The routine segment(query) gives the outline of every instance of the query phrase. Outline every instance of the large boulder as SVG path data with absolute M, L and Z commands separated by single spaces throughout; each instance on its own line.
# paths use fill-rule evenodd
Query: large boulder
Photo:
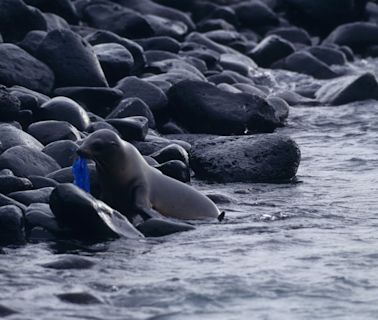
M 0 157 L 0 169 L 10 169 L 16 176 L 23 177 L 27 177 L 32 175 L 45 176 L 50 173 L 60 169 L 60 167 L 56 161 L 47 155 L 33 148 L 26 146 L 20 145 L 11 148 L 2 153 Z
M 12 147 L 17 146 L 26 146 L 38 150 L 42 150 L 43 146 L 39 141 L 32 136 L 25 132 L 9 124 L 4 123 L 0 123 L 0 143 L 2 151 L 4 151 Z
M 0 0 L 0 32 L 4 38 L 7 42 L 20 40 L 31 30 L 46 30 L 47 26 L 46 22 L 42 14 L 38 9 L 31 7 L 27 6 L 22 0 Z
M 101 201 L 96 199 L 90 195 L 72 184 L 61 184 L 53 190 L 50 199 L 50 207 L 56 218 L 59 225 L 72 231 L 73 236 L 80 239 L 95 240 L 102 240 L 110 238 L 122 237 L 129 238 L 139 238 L 143 237 L 141 233 L 133 227 L 127 219 L 118 212 Z
M 376 77 L 371 73 L 365 73 L 363 74 L 343 77 L 333 81 L 327 83 L 320 88 L 316 93 L 316 97 L 320 102 L 324 104 L 337 105 L 346 104 L 351 102 L 372 99 L 378 99 L 378 85 Z
M 2 86 L 0 86 L 0 121 L 10 121 L 17 120 L 19 114 L 21 103 L 21 101 L 14 95 L 12 95 L 10 91 L 6 88 Z
M 189 130 L 194 133 L 208 133 L 229 135 L 230 134 L 243 134 L 247 130 L 258 132 L 271 132 L 281 124 L 275 115 L 274 109 L 262 98 L 248 94 L 242 93 L 232 93 L 224 91 L 209 83 L 198 81 L 185 80 L 175 85 L 169 91 L 170 104 L 173 116 Z
M 300 150 L 296 143 L 288 137 L 274 134 L 270 135 L 245 136 L 231 137 L 210 137 L 197 140 L 192 147 L 191 162 L 192 168 L 198 177 L 208 179 L 219 182 L 272 182 L 287 181 L 293 178 L 297 171 L 300 161 Z
M 19 47 L 13 44 L 7 43 L 0 43 L 0 84 L 8 86 L 19 85 L 43 93 L 49 93 L 52 89 L 54 85 L 54 74 L 48 66 L 35 58 Z
M 77 34 L 69 30 L 65 29 L 63 30 L 54 30 L 48 33 L 41 44 L 38 49 L 38 56 L 51 67 L 56 77 L 56 87 L 73 86 L 84 86 L 103 87 L 108 85 L 98 60 L 89 43 Z
M 21 209 L 16 206 L 12 205 L 8 205 L 0 207 L 0 245 L 8 245 L 17 244 L 17 245 L 25 243 L 25 234 L 23 213 Z
M 245 1 L 237 4 L 233 6 L 233 8 L 239 21 L 241 25 L 250 28 L 254 28 L 264 26 L 276 25 L 280 22 L 277 16 L 265 3 L 257 0 L 252 1 Z
M 378 45 L 378 27 L 375 23 L 363 22 L 356 22 L 342 25 L 336 28 L 324 41 L 325 44 L 336 44 L 341 46 L 345 45 L 351 48 L 356 52 L 362 52 L 368 47 L 374 45 Z

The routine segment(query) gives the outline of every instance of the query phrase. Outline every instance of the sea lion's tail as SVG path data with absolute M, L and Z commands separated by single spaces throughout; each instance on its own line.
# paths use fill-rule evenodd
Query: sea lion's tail
M 225 211 L 222 211 L 217 218 L 219 222 L 222 222 L 224 220 L 226 213 Z

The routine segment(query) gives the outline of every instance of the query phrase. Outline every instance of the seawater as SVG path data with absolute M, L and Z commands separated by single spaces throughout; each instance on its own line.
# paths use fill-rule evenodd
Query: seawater
M 297 181 L 289 184 L 209 184 L 195 180 L 194 185 L 206 194 L 214 193 L 226 195 L 230 201 L 219 206 L 227 212 L 227 221 L 223 223 L 199 224 L 196 230 L 161 238 L 138 241 L 121 240 L 85 247 L 63 244 L 30 244 L 21 248 L 6 248 L 6 255 L 0 255 L 0 303 L 20 312 L 7 319 L 148 319 L 152 320 L 227 319 L 295 320 L 300 319 L 377 319 L 378 311 L 378 101 L 364 101 L 342 106 L 318 107 L 301 106 L 292 108 L 287 127 L 278 131 L 293 137 L 301 148 L 302 158 Z M 80 255 L 95 262 L 95 266 L 87 270 L 56 270 L 43 268 L 41 264 L 69 255 Z M 87 292 L 97 297 L 103 303 L 92 305 L 77 305 L 63 302 L 55 295 L 68 292 Z M 294 85 L 315 80 L 285 72 L 279 76 L 283 83 Z M 378 60 L 358 61 L 353 66 L 357 72 L 367 70 L 378 73 Z

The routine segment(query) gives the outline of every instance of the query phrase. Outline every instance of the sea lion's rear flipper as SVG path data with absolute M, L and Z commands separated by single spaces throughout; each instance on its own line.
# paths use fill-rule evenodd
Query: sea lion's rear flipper
M 195 229 L 194 227 L 188 224 L 173 221 L 166 219 L 152 218 L 140 224 L 136 227 L 144 236 L 149 237 L 159 237 L 168 235 L 179 232 L 187 231 Z
M 224 220 L 226 213 L 225 211 L 222 211 L 217 218 L 219 222 L 222 222 Z

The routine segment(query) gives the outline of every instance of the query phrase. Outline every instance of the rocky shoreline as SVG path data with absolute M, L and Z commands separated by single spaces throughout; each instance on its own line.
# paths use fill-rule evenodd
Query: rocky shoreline
M 328 4 L 328 0 L 248 0 L 244 1 L 168 0 L 93 0 L 61 1 L 33 0 L 1 0 L 0 8 L 0 134 L 0 245 L 21 244 L 39 239 L 45 240 L 61 236 L 61 229 L 55 219 L 64 202 L 73 199 L 82 206 L 85 214 L 92 211 L 100 217 L 105 213 L 115 219 L 120 218 L 112 209 L 98 204 L 96 199 L 72 191 L 69 196 L 56 196 L 65 184 L 73 182 L 71 167 L 81 140 L 94 131 L 105 128 L 116 131 L 125 140 L 134 144 L 150 163 L 164 173 L 183 182 L 190 182 L 191 175 L 214 182 L 288 182 L 294 178 L 300 162 L 300 149 L 292 138 L 274 133 L 276 129 L 284 126 L 291 107 L 298 105 L 339 105 L 362 100 L 378 98 L 378 82 L 372 73 L 356 74 L 349 62 L 362 57 L 378 56 L 378 4 L 361 0 Z M 322 84 L 291 84 L 292 90 L 281 90 L 272 71 L 285 70 L 323 80 Z M 90 166 L 93 197 L 100 195 L 94 166 Z M 111 237 L 124 235 L 117 222 L 107 229 Z M 50 200 L 50 194 L 55 194 L 53 206 Z

